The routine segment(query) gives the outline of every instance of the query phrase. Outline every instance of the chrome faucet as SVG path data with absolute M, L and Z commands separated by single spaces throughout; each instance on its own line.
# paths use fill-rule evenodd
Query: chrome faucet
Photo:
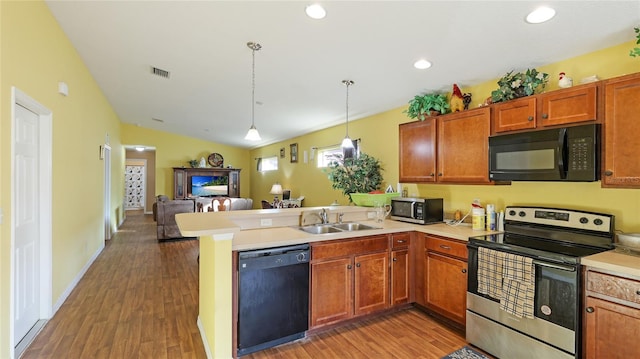
M 338 222 L 340 225 L 343 221 L 343 217 L 344 213 L 338 213 Z
M 326 210 L 326 208 L 322 208 L 322 209 L 319 213 L 320 218 L 322 222 L 322 224 L 327 224 L 329 223 L 328 218 L 328 214 Z

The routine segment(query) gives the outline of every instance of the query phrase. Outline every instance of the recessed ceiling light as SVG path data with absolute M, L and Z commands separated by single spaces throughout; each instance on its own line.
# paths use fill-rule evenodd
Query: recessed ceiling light
M 314 19 L 323 19 L 326 15 L 326 11 L 321 5 L 317 4 L 311 4 L 306 7 L 305 11 L 308 16 Z
M 526 20 L 528 23 L 535 24 L 542 23 L 547 21 L 554 17 L 556 13 L 554 9 L 547 7 L 540 7 L 527 15 Z
M 432 66 L 431 62 L 428 61 L 424 59 L 420 59 L 422 60 L 419 60 L 414 63 L 414 67 L 418 69 L 427 69 L 431 67 Z

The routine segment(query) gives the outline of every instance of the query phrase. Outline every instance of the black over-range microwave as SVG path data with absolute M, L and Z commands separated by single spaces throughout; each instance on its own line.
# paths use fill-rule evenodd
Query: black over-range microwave
M 489 137 L 489 176 L 491 180 L 498 181 L 582 181 L 586 182 L 599 180 L 600 174 L 599 168 L 600 160 L 600 124 L 590 124 L 586 125 L 493 136 Z

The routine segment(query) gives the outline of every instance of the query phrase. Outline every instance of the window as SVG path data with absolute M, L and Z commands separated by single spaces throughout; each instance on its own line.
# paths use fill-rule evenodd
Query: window
M 258 158 L 257 165 L 257 171 L 261 172 L 272 171 L 278 170 L 278 160 L 277 156 L 269 156 L 271 157 Z
M 354 145 L 354 149 L 342 149 L 339 145 L 323 148 L 318 151 L 317 160 L 317 167 L 328 167 L 329 163 L 336 159 L 335 155 L 339 155 L 343 158 L 359 157 L 360 152 L 359 147 L 360 139 L 353 141 Z
M 317 167 L 328 167 L 329 163 L 335 160 L 335 155 L 342 155 L 342 148 L 338 146 L 332 147 L 323 149 L 318 151 L 317 160 Z

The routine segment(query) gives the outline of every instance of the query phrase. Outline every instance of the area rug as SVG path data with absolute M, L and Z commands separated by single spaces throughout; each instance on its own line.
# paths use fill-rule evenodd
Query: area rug
M 442 357 L 442 359 L 489 359 L 488 357 L 468 346 L 465 346 L 446 356 Z

